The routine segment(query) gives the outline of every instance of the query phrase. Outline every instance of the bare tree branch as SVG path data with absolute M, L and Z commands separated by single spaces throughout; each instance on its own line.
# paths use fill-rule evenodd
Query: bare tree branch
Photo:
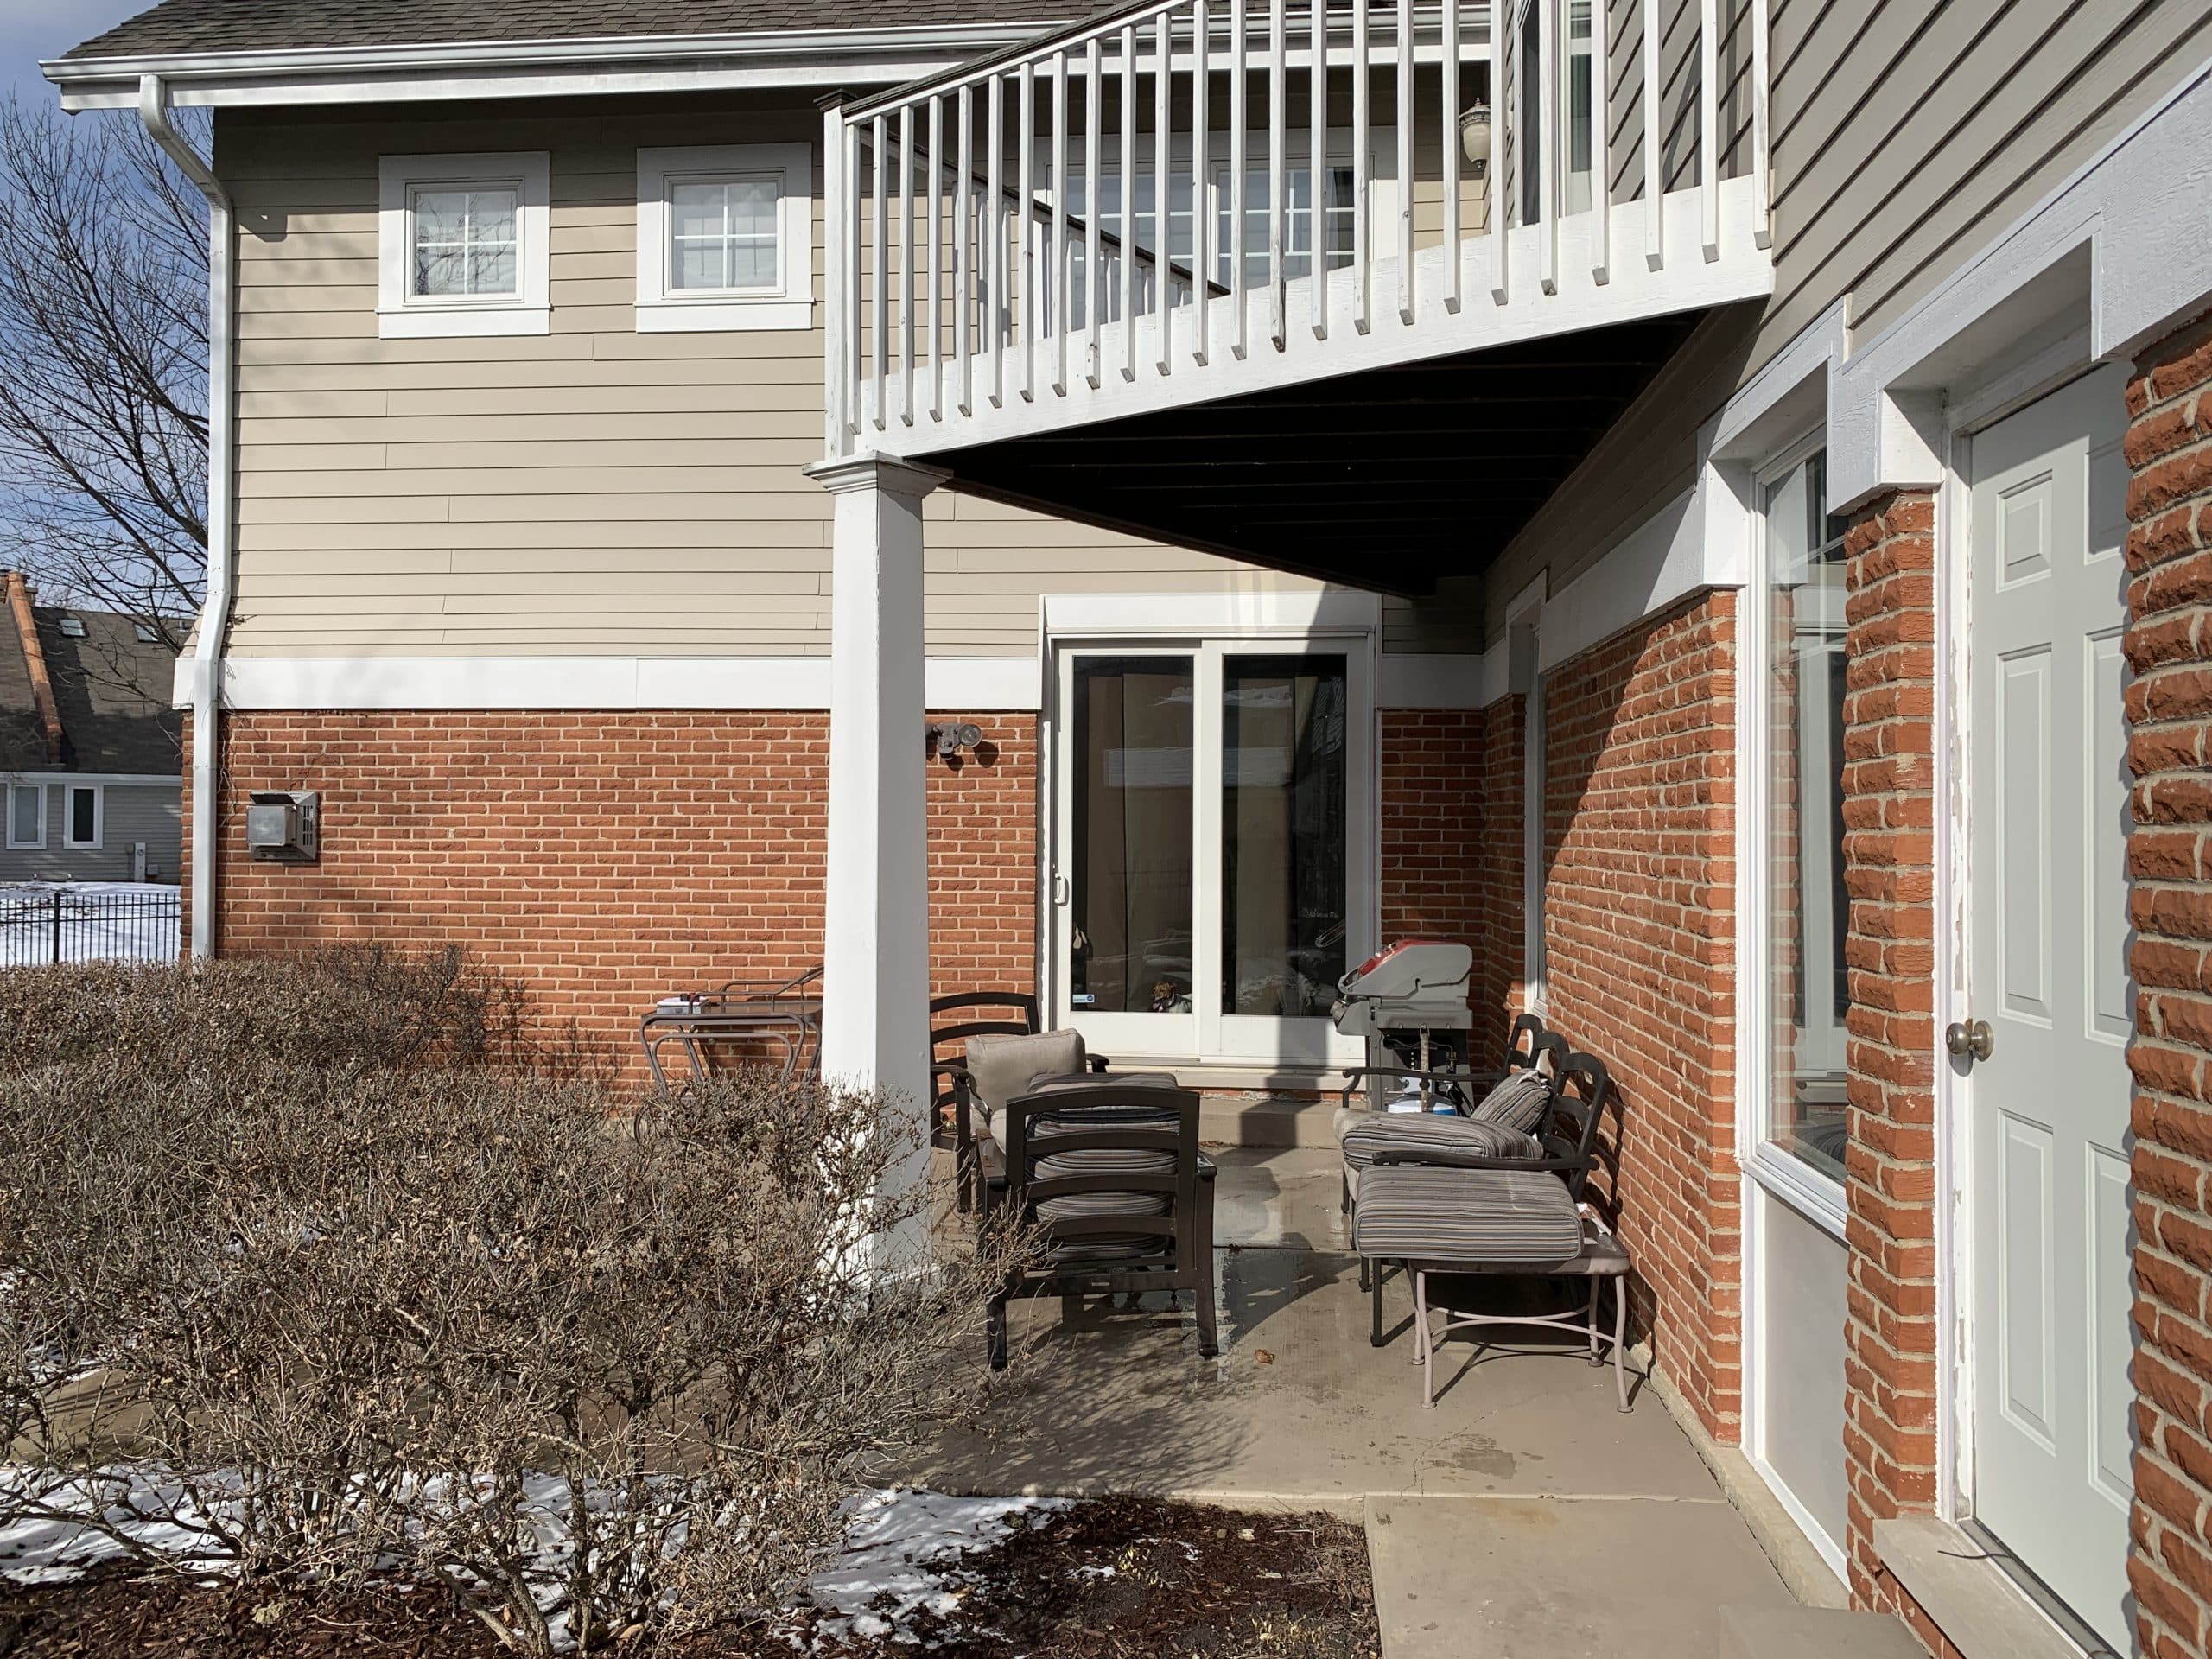
M 207 565 L 208 245 L 204 201 L 136 124 L 102 118 L 79 122 L 11 98 L 0 106 L 0 563 L 24 569 L 48 600 L 128 615 L 178 649 L 204 594 Z M 168 688 L 134 688 L 165 700 Z

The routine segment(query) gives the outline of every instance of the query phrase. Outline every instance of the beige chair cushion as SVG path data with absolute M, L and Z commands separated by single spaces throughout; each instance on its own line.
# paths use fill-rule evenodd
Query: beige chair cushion
M 974 1102 L 979 1112 L 988 1114 L 1002 1107 L 1007 1100 L 1028 1091 L 1032 1080 L 1042 1074 L 1082 1073 L 1088 1058 L 1081 1033 L 1070 1030 L 1022 1035 L 980 1035 L 968 1039 L 965 1062 L 972 1080 Z

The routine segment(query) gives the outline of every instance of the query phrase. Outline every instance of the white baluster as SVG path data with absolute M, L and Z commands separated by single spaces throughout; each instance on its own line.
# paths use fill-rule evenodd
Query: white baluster
M 1136 116 L 1139 75 L 1136 29 L 1130 24 L 1122 29 L 1121 53 L 1121 168 L 1118 218 L 1120 311 L 1123 340 L 1122 376 L 1127 382 L 1135 379 L 1137 363 L 1135 199 L 1136 180 Z
M 839 100 L 830 103 L 824 110 L 825 362 L 825 434 L 827 454 L 833 459 L 848 454 L 849 359 L 853 337 L 854 290 L 847 285 L 846 247 L 855 238 L 854 217 L 856 207 L 848 143 L 849 128 Z
M 1032 62 L 1025 58 L 1018 67 L 1018 105 L 1019 123 L 1017 166 L 1019 194 L 1018 232 L 1020 252 L 1021 290 L 1018 318 L 1021 364 L 1020 396 L 1025 402 L 1034 402 L 1036 388 L 1036 329 L 1042 319 L 1043 308 L 1037 283 L 1037 227 L 1035 220 L 1034 165 L 1035 156 L 1035 92 Z
M 1370 0 L 1353 0 L 1352 84 L 1352 138 L 1354 182 L 1354 325 L 1359 334 L 1368 334 L 1371 321 L 1371 240 L 1370 77 L 1371 73 Z M 1315 241 L 1318 256 L 1321 178 L 1317 174 L 1313 194 L 1317 222 Z
M 1447 313 L 1457 315 L 1463 300 L 1461 169 L 1463 139 L 1461 129 L 1460 38 L 1459 0 L 1442 0 L 1440 27 L 1441 126 L 1442 131 L 1441 162 L 1445 288 L 1444 302 Z
M 1326 177 L 1325 159 L 1328 154 L 1327 101 L 1328 0 L 1313 0 L 1311 22 L 1313 67 L 1309 92 L 1309 153 L 1315 185 L 1317 244 L 1320 219 L 1319 210 L 1321 181 Z M 1311 327 L 1316 340 L 1328 338 L 1328 285 L 1319 259 L 1309 287 Z
M 916 410 L 917 322 L 915 254 L 912 191 L 913 158 L 913 105 L 909 102 L 899 108 L 898 228 L 900 253 L 899 334 L 902 374 L 901 423 L 912 426 Z
M 1246 261 L 1248 72 L 1246 0 L 1232 0 L 1230 58 L 1232 61 L 1230 202 L 1230 281 L 1233 327 L 1232 353 L 1241 360 L 1246 357 L 1249 341 Z
M 1751 20 L 1752 33 L 1752 221 L 1754 245 L 1761 249 L 1770 248 L 1772 238 L 1770 77 L 1770 47 L 1768 0 L 1751 0 Z
M 1508 32 L 1497 0 L 1491 0 L 1488 12 L 1491 122 L 1491 154 L 1485 184 L 1485 212 L 1491 256 L 1492 298 L 1496 304 L 1503 305 L 1510 299 L 1507 231 L 1511 218 L 1506 200 L 1505 138 L 1511 106 L 1507 95 Z
M 958 174 L 956 182 L 955 285 L 957 305 L 955 321 L 955 353 L 957 363 L 957 410 L 963 417 L 973 415 L 974 366 L 971 343 L 971 320 L 976 289 L 975 251 L 976 236 L 973 179 L 973 114 L 972 86 L 964 84 L 958 90 L 957 109 L 959 135 L 957 149 Z
M 1707 262 L 1717 261 L 1719 255 L 1719 219 L 1717 103 L 1718 99 L 1718 0 L 1702 0 L 1700 46 L 1699 144 L 1703 253 Z
M 944 410 L 944 379 L 941 328 L 942 320 L 942 95 L 932 94 L 929 102 L 927 158 L 929 185 L 927 203 L 929 216 L 927 257 L 929 266 L 927 340 L 931 376 L 931 418 L 941 423 Z
M 1085 181 L 1084 242 L 1085 278 L 1084 293 L 1086 325 L 1086 384 L 1094 390 L 1100 386 L 1103 294 L 1100 220 L 1103 191 L 1103 169 L 1100 163 L 1103 138 L 1102 43 L 1095 35 L 1086 46 L 1084 94 L 1085 137 L 1083 162 Z
M 1644 164 L 1645 254 L 1648 267 L 1655 271 L 1663 268 L 1664 181 L 1662 155 L 1662 122 L 1659 108 L 1660 70 L 1660 42 L 1658 0 L 1643 0 L 1642 13 L 1643 83 L 1643 146 Z
M 1193 122 L 1192 171 L 1193 234 L 1192 265 L 1195 313 L 1194 363 L 1204 367 L 1210 359 L 1212 231 L 1209 188 L 1210 162 L 1211 21 L 1208 0 L 1195 0 L 1193 13 Z
M 1592 16 L 1591 92 L 1592 150 L 1591 191 L 1593 283 L 1603 286 L 1610 283 L 1611 233 L 1609 84 L 1610 80 L 1610 8 L 1605 0 L 1591 0 Z
M 1414 133 L 1415 117 L 1415 62 L 1412 0 L 1396 0 L 1396 71 L 1399 278 L 1399 313 L 1402 323 L 1409 327 L 1414 320 L 1415 306 L 1414 227 Z
M 1065 397 L 1067 393 L 1071 330 L 1068 233 L 1069 165 L 1068 162 L 1069 96 L 1069 54 L 1063 49 L 1054 54 L 1052 165 L 1051 274 L 1049 288 L 1053 349 L 1052 390 L 1056 397 Z
M 989 79 L 987 105 L 987 196 L 990 273 L 983 299 L 989 309 L 979 318 L 988 334 L 989 359 L 989 400 L 993 407 L 1003 407 L 1005 393 L 1004 333 L 1011 320 L 1007 309 L 1007 258 L 1003 165 L 1004 137 L 1004 79 L 995 72 Z
M 1539 286 L 1547 296 L 1558 292 L 1559 221 L 1564 201 L 1563 182 L 1568 152 L 1560 131 L 1560 13 L 1569 0 L 1538 0 L 1538 80 L 1537 99 L 1538 154 L 1531 159 L 1536 167 L 1539 212 Z
M 1172 89 L 1172 14 L 1163 10 L 1156 19 L 1156 65 L 1154 84 L 1154 149 L 1155 243 L 1154 258 L 1155 276 L 1155 309 L 1158 320 L 1157 369 L 1162 376 L 1171 373 L 1173 324 L 1171 207 L 1172 201 L 1171 98 Z
M 887 122 L 880 112 L 873 121 L 873 213 L 874 278 L 872 308 L 874 382 L 872 391 L 872 419 L 880 432 L 887 424 L 886 391 L 889 370 L 889 264 Z
M 1278 353 L 1287 348 L 1286 264 L 1287 197 L 1287 28 L 1284 0 L 1271 0 L 1269 17 L 1270 38 L 1269 149 L 1270 175 L 1269 239 L 1270 339 Z

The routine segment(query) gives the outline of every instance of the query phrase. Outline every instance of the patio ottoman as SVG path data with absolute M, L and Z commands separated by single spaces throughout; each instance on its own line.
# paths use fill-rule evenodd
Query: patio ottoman
M 1629 1411 L 1624 1365 L 1627 1251 L 1591 1209 L 1577 1204 L 1560 1179 L 1546 1170 L 1479 1169 L 1389 1162 L 1370 1165 L 1361 1178 L 1352 1214 L 1352 1242 L 1370 1279 L 1375 1309 L 1375 1339 L 1379 1346 L 1382 1264 L 1397 1262 L 1411 1278 L 1414 1297 L 1416 1357 L 1423 1370 L 1424 1408 L 1434 1406 L 1433 1363 L 1436 1342 L 1454 1330 L 1512 1324 L 1579 1330 L 1586 1336 L 1590 1363 L 1603 1363 L 1601 1344 L 1610 1343 L 1619 1410 Z M 1584 1308 L 1560 1314 L 1472 1314 L 1438 1302 L 1444 1323 L 1431 1325 L 1430 1278 L 1488 1275 L 1586 1279 L 1590 1293 Z M 1598 1325 L 1599 1281 L 1615 1281 L 1614 1327 L 1609 1337 Z

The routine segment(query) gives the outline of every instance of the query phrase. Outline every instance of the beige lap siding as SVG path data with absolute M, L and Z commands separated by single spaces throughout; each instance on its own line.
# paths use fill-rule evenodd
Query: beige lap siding
M 1874 1522 L 1933 1509 L 1936 1494 L 1934 1173 L 1934 851 L 1935 500 L 1925 494 L 1898 494 L 1874 503 L 1853 519 L 1847 537 L 1848 658 L 1843 776 L 1846 876 L 1849 897 L 1847 1050 L 1849 1141 L 1846 1186 L 1850 1274 L 1847 1294 L 1845 1461 L 1848 1484 L 1846 1552 L 1854 1599 L 1904 1618 L 1936 1653 L 1948 1651 L 1942 1633 L 1881 1566 L 1872 1538 Z
M 2145 352 L 2129 387 L 2129 663 L 2135 677 L 2126 693 L 2135 784 L 2130 852 L 2138 1026 L 2129 1056 L 2135 1082 L 2133 1176 L 2137 1189 L 2138 1444 L 2131 1580 L 2137 1598 L 2139 1650 L 2160 1659 L 2202 1655 L 2212 1643 L 2212 321 L 2186 329 Z
M 258 955 L 365 939 L 414 949 L 458 944 L 527 985 L 546 1017 L 576 1021 L 588 1040 L 632 1058 L 634 1019 L 658 996 L 734 977 L 784 976 L 819 962 L 829 723 L 820 713 L 324 713 L 228 715 L 226 718 L 219 905 L 223 951 Z M 980 723 L 994 753 L 929 764 L 932 979 L 940 988 L 1033 989 L 1036 728 L 1033 715 L 949 715 Z M 314 867 L 256 863 L 244 852 L 242 817 L 246 791 L 268 787 L 321 790 L 323 856 Z
M 1638 1321 L 1652 1332 L 1657 1359 L 1716 1438 L 1732 1442 L 1740 1416 L 1740 1221 L 1734 1145 L 1733 1011 L 1735 595 L 1715 592 L 1700 596 L 1554 669 L 1546 677 L 1544 887 L 1547 1023 L 1607 1063 L 1621 1098 L 1618 1158 L 1594 1184 L 1636 1262 Z
M 483 118 L 400 118 L 372 111 L 222 111 L 216 126 L 219 163 L 239 204 L 238 596 L 231 650 L 254 655 L 824 655 L 829 650 L 830 498 L 801 470 L 823 454 L 823 335 L 817 329 L 639 334 L 636 327 L 636 150 L 647 146 L 810 142 L 819 149 L 820 116 L 802 95 L 751 93 L 737 103 L 708 99 L 497 105 Z M 550 154 L 550 333 L 515 338 L 379 340 L 377 308 L 378 156 L 542 150 Z M 936 655 L 1033 654 L 1041 594 L 1313 590 L 1313 582 L 940 492 L 926 504 L 928 647 Z M 820 293 L 820 206 L 813 262 Z

